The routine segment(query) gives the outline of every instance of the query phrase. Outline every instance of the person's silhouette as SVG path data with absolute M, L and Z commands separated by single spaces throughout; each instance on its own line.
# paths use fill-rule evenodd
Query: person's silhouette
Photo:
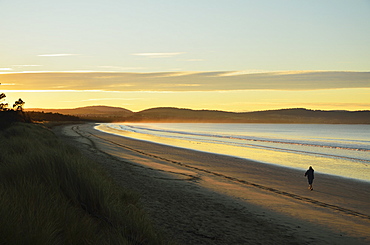
M 313 186 L 311 185 L 313 185 L 314 175 L 314 170 L 311 165 L 307 171 L 306 171 L 304 176 L 307 176 L 308 181 L 309 185 L 308 189 L 312 190 L 311 191 L 313 190 Z

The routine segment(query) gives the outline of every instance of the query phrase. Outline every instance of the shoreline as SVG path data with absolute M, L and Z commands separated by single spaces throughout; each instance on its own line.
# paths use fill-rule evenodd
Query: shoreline
M 217 143 L 218 138 L 217 136 L 215 142 L 204 142 L 191 139 L 183 138 L 162 137 L 159 135 L 153 135 L 140 132 L 142 126 L 138 126 L 138 132 L 134 126 L 127 131 L 118 129 L 121 126 L 111 126 L 103 123 L 96 126 L 95 128 L 100 131 L 134 139 L 139 140 L 147 141 L 152 143 L 165 145 L 214 154 L 225 155 L 231 157 L 237 157 L 248 160 L 276 166 L 289 168 L 302 171 L 306 171 L 309 165 L 313 165 L 315 170 L 318 172 L 334 176 L 343 177 L 350 179 L 366 181 L 370 184 L 370 173 L 368 168 L 370 161 L 366 155 L 361 155 L 365 158 L 363 160 L 360 155 L 358 159 L 354 158 L 358 151 L 352 151 L 352 155 L 346 155 L 346 152 L 320 152 L 322 149 L 331 148 L 336 150 L 337 145 L 328 146 L 324 145 L 315 145 L 319 146 L 316 153 L 311 149 L 298 148 L 290 149 L 289 145 L 285 150 L 285 144 L 292 145 L 297 145 L 297 142 L 275 141 L 284 145 L 270 146 L 261 146 L 258 144 L 245 142 L 241 143 L 250 147 L 239 146 L 239 142 L 233 142 L 236 144 L 229 144 L 226 139 L 226 144 Z M 251 140 L 255 138 L 259 141 L 266 142 L 276 142 L 271 140 L 262 139 L 268 136 L 261 136 L 251 137 Z M 177 130 L 177 127 L 173 128 L 169 126 L 169 133 L 173 130 Z M 312 145 L 301 143 L 306 147 Z M 268 126 L 267 131 L 272 130 Z M 347 150 L 345 147 L 340 150 Z M 162 127 L 157 127 L 161 131 Z M 222 142 L 225 137 L 221 137 Z M 168 131 L 162 130 L 164 133 Z M 301 147 L 300 143 L 297 147 Z M 355 160 L 355 162 L 350 161 Z
M 113 134 L 118 136 L 127 138 L 129 139 L 142 141 L 154 144 L 162 145 L 168 147 L 168 146 L 194 151 L 202 153 L 220 155 L 233 158 L 239 158 L 244 160 L 249 161 L 255 162 L 267 165 L 276 166 L 278 167 L 290 169 L 296 171 L 305 171 L 308 169 L 300 169 L 297 167 L 286 166 L 277 164 L 260 161 L 253 160 L 237 156 L 225 154 L 217 153 L 213 153 L 205 151 L 189 148 L 176 146 L 172 146 L 168 144 L 164 143 L 158 143 L 153 141 L 141 139 L 137 139 L 121 134 L 116 130 L 112 128 L 106 128 L 106 130 L 102 129 L 96 129 L 101 132 L 106 133 Z M 327 178 L 336 178 L 343 179 L 344 181 L 348 180 L 349 181 L 362 182 L 366 184 L 370 184 L 370 180 L 366 180 L 353 178 L 344 176 L 326 173 L 320 173 L 320 175 L 327 176 L 329 177 Z M 96 126 L 98 127 L 103 126 L 100 124 Z
M 321 244 L 329 243 L 340 244 L 365 244 L 370 242 L 369 231 L 370 220 L 369 195 L 369 184 L 317 174 L 313 192 L 308 192 L 306 180 L 300 170 L 283 170 L 278 167 L 235 158 L 150 143 L 108 134 L 94 129 L 92 124 L 75 126 L 66 126 L 55 130 L 59 136 L 74 144 L 106 167 L 114 179 L 126 187 L 135 189 L 142 196 L 143 204 L 150 214 L 156 220 L 156 224 L 180 244 L 208 244 L 253 243 L 251 239 L 266 244 L 281 244 L 298 242 L 304 244 L 316 243 Z M 233 167 L 239 164 L 249 164 L 251 170 L 247 173 L 235 173 Z M 280 174 L 281 180 L 274 178 L 276 171 Z M 225 162 L 230 164 L 225 168 Z

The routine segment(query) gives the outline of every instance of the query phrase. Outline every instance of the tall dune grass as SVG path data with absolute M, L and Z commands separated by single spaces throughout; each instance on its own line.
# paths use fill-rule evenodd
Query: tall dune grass
M 38 125 L 17 123 L 10 127 L 0 131 L 0 244 L 165 244 L 164 240 L 153 228 L 144 213 L 138 205 L 138 196 L 117 186 L 102 169 L 99 165 L 85 158 L 76 150 L 60 142 L 51 131 Z

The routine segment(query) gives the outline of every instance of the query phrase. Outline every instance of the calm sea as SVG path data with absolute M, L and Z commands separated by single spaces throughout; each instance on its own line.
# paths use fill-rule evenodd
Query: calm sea
M 317 172 L 361 180 L 370 181 L 370 125 L 334 125 L 312 124 L 231 124 L 197 123 L 115 123 L 105 125 L 120 131 L 120 134 L 127 137 L 201 151 L 229 155 L 252 160 L 268 164 L 272 164 L 304 170 L 312 165 Z

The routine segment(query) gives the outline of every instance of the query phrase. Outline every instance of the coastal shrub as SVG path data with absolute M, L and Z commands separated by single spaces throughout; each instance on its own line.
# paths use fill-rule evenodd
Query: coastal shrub
M 145 214 L 138 204 L 139 199 L 137 195 L 116 185 L 100 166 L 84 157 L 76 150 L 60 142 L 53 132 L 39 125 L 16 123 L 0 132 L 0 244 L 165 244 L 163 237 L 154 230 Z
M 14 111 L 16 110 L 4 110 L 6 111 L 0 110 L 0 130 L 4 128 L 8 127 L 12 124 L 17 122 L 21 122 L 30 123 L 31 121 L 31 120 L 27 114 L 20 110 Z

